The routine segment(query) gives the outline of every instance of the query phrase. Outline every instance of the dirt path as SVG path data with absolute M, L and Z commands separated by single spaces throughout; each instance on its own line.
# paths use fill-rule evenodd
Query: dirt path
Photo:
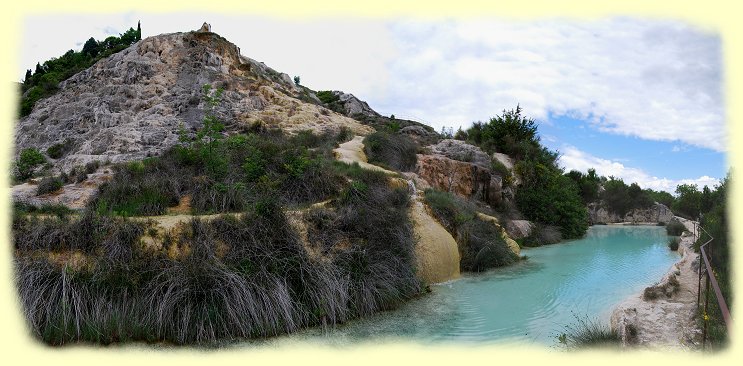
M 643 348 L 666 349 L 695 349 L 699 346 L 700 331 L 696 322 L 698 274 L 699 255 L 693 251 L 693 244 L 696 239 L 694 234 L 684 234 L 679 245 L 679 251 L 682 256 L 681 260 L 673 265 L 657 286 L 662 287 L 669 286 L 669 281 L 678 280 L 678 290 L 670 297 L 661 296 L 654 300 L 645 300 L 642 293 L 634 295 L 619 305 L 614 311 L 611 318 L 612 328 L 617 329 L 622 337 L 624 345 L 635 344 Z M 694 232 L 694 221 L 678 218 L 690 232 Z
M 333 150 L 337 160 L 350 164 L 357 162 L 362 168 L 380 171 L 390 175 L 397 175 L 397 173 L 372 164 L 369 164 L 363 150 L 364 147 L 363 142 L 364 136 L 356 136 L 351 140 L 339 145 L 339 147 Z

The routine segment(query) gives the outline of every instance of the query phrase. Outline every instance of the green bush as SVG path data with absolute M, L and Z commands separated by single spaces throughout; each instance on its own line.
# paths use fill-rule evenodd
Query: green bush
M 527 161 L 521 161 L 518 165 L 521 175 L 524 179 L 524 184 L 516 191 L 516 202 L 519 209 L 529 220 L 549 225 L 558 226 L 563 238 L 569 239 L 583 236 L 588 229 L 588 212 L 581 199 L 574 181 L 563 175 L 553 166 Z
M 63 156 L 72 149 L 73 145 L 73 141 L 67 137 L 62 143 L 58 143 L 53 145 L 46 150 L 47 154 L 50 158 L 57 159 L 61 158 Z
M 382 132 L 375 132 L 365 137 L 363 141 L 365 153 L 369 162 L 379 164 L 392 169 L 400 171 L 410 171 L 414 169 L 417 162 L 417 157 L 418 145 L 407 136 Z
M 38 150 L 34 148 L 27 148 L 22 150 L 18 158 L 15 163 L 16 169 L 16 179 L 23 181 L 31 177 L 34 171 L 39 165 L 43 164 L 46 160 L 42 154 Z
M 37 187 L 37 191 L 36 195 L 42 195 L 48 193 L 54 192 L 62 188 L 64 182 L 59 177 L 55 177 L 46 177 L 42 179 L 39 183 Z
M 339 100 L 339 96 L 335 95 L 332 91 L 327 90 L 325 91 L 318 91 L 316 94 L 317 96 L 322 102 L 327 104 L 335 102 Z

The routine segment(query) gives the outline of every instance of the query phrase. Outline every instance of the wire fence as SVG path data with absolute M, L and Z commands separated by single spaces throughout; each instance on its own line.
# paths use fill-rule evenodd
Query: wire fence
M 697 309 L 701 317 L 703 323 L 702 336 L 702 349 L 705 349 L 708 340 L 716 343 L 727 339 L 728 333 L 732 326 L 729 309 L 718 281 L 718 275 L 711 260 L 714 248 L 713 245 L 714 238 L 700 225 L 696 225 L 699 230 L 699 242 L 705 240 L 703 244 L 699 246 L 700 256 L 698 275 L 698 286 Z M 710 301 L 710 296 L 714 296 L 714 300 Z M 702 287 L 703 276 L 704 278 L 704 287 Z

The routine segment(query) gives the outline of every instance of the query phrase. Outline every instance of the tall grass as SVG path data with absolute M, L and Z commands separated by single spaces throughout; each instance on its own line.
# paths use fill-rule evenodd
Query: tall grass
M 619 347 L 621 339 L 617 331 L 612 330 L 609 326 L 601 322 L 597 319 L 592 319 L 587 316 L 580 316 L 573 314 L 576 321 L 572 324 L 566 325 L 562 334 L 558 337 L 559 343 L 568 349 L 600 348 L 615 347 Z
M 284 214 L 285 197 L 266 190 L 253 192 L 240 217 L 227 215 L 208 221 L 196 219 L 162 236 L 162 249 L 145 249 L 140 242 L 141 235 L 159 236 L 148 224 L 110 215 L 95 204 L 77 217 L 47 218 L 18 214 L 13 220 L 13 235 L 16 251 L 15 278 L 25 317 L 33 333 L 44 342 L 55 345 L 79 342 L 103 343 L 137 341 L 208 345 L 235 339 L 275 335 L 314 325 L 330 325 L 398 306 L 405 300 L 420 293 L 421 285 L 417 278 L 413 253 L 414 242 L 408 214 L 408 195 L 405 189 L 390 189 L 386 175 L 339 163 L 323 162 L 326 177 L 340 177 L 334 199 L 323 208 L 312 209 L 306 214 L 309 242 L 303 242 Z M 134 181 L 133 185 L 178 171 L 167 161 L 177 156 L 166 156 L 139 164 L 119 167 L 117 173 Z M 84 256 L 83 266 L 64 259 L 53 260 L 50 253 L 78 253 Z M 121 203 L 108 195 L 116 190 L 109 186 L 98 201 Z M 173 181 L 170 189 L 177 190 L 184 183 Z M 114 179 L 113 185 L 127 183 Z

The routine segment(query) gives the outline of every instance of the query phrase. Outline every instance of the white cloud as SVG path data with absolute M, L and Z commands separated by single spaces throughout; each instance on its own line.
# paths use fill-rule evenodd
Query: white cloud
M 618 18 L 599 21 L 549 20 L 522 22 L 509 22 L 493 20 L 430 23 L 420 22 L 404 22 L 391 24 L 391 32 L 399 49 L 399 57 L 390 64 L 390 86 L 384 95 L 374 95 L 370 103 L 388 113 L 419 114 L 436 127 L 467 125 L 473 121 L 487 119 L 520 103 L 530 117 L 545 120 L 549 114 L 567 115 L 588 120 L 601 131 L 653 140 L 678 141 L 723 152 L 727 144 L 722 93 L 721 58 L 721 42 L 718 35 L 705 32 L 680 22 Z
M 697 178 L 693 178 L 674 180 L 666 178 L 653 176 L 641 169 L 626 166 L 618 161 L 600 158 L 587 153 L 572 146 L 565 146 L 562 151 L 558 162 L 566 171 L 575 170 L 584 172 L 593 167 L 599 175 L 608 176 L 612 176 L 623 179 L 627 184 L 635 182 L 643 188 L 650 188 L 654 190 L 661 190 L 674 193 L 676 186 L 680 184 L 695 184 L 700 188 L 706 185 L 711 188 L 720 183 L 720 180 L 705 175 Z

